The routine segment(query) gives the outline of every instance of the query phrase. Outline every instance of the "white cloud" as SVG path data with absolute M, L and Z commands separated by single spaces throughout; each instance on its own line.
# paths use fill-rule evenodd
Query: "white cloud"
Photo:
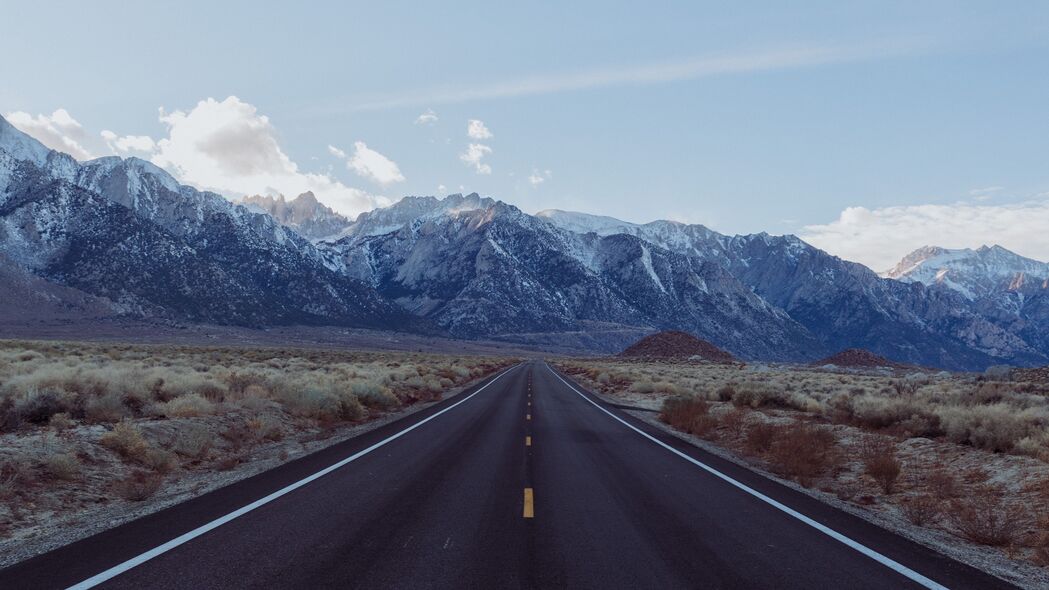
M 482 162 L 483 158 L 492 152 L 492 149 L 486 145 L 472 143 L 467 146 L 466 152 L 460 155 L 460 160 L 475 168 L 476 174 L 491 174 L 492 170 L 491 166 Z
M 1049 262 L 1049 198 L 1007 205 L 975 205 L 971 204 L 898 206 L 875 209 L 849 207 L 842 212 L 837 220 L 827 224 L 806 226 L 800 237 L 810 243 L 842 258 L 859 262 L 879 271 L 888 269 L 913 250 L 925 245 L 934 245 L 949 248 L 962 248 L 997 244 L 1026 256 Z
M 440 183 L 437 187 L 437 191 L 438 195 L 444 195 L 447 188 L 445 185 L 441 184 Z
M 328 146 L 328 150 L 330 154 L 339 159 L 345 159 L 348 157 L 346 152 L 336 147 L 329 144 Z
M 106 144 L 113 153 L 119 153 L 140 152 L 146 154 L 152 154 L 156 149 L 156 145 L 153 139 L 148 136 L 137 136 L 133 135 L 123 136 L 119 136 L 115 133 L 109 130 L 103 130 L 100 134 Z
M 533 186 L 537 186 L 545 182 L 551 175 L 551 171 L 547 170 L 541 171 L 537 169 L 533 169 L 532 173 L 528 176 L 527 181 Z
M 472 139 L 481 140 L 492 138 L 494 136 L 491 132 L 485 125 L 483 121 L 475 119 L 468 120 L 467 131 L 467 136 Z
M 384 187 L 397 182 L 402 182 L 406 179 L 401 173 L 397 164 L 382 154 L 369 148 L 363 141 L 356 141 L 354 155 L 347 162 L 347 167 L 363 177 L 373 181 Z
M 352 216 L 366 210 L 389 203 L 389 200 L 343 184 L 329 175 L 304 172 L 283 151 L 278 143 L 276 130 L 265 115 L 260 115 L 255 107 L 232 95 L 221 102 L 211 98 L 201 101 L 188 112 L 179 110 L 169 113 L 160 108 L 160 121 L 168 126 L 168 137 L 159 140 L 152 161 L 173 173 L 180 181 L 220 193 L 232 198 L 252 194 L 275 194 L 296 195 L 308 191 L 314 192 L 318 199 L 341 213 Z
M 91 152 L 82 145 L 87 136 L 82 125 L 77 121 L 64 108 L 58 108 L 50 116 L 39 114 L 35 117 L 25 112 L 19 111 L 8 113 L 4 116 L 13 126 L 33 137 L 49 148 L 69 154 L 78 160 L 87 160 L 94 157 Z
M 415 121 L 415 125 L 432 125 L 438 121 L 439 119 L 435 112 L 431 109 L 427 109 L 427 110 L 418 116 Z

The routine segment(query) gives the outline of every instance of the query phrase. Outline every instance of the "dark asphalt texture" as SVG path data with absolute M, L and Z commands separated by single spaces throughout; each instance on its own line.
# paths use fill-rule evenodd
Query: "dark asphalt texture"
M 919 588 L 919 584 L 692 464 L 613 419 L 562 382 L 546 364 L 536 361 L 514 367 L 480 393 L 401 437 L 312 482 L 103 583 L 103 588 L 602 588 Z M 456 397 L 355 438 L 232 485 L 0 571 L 0 589 L 61 588 L 75 584 L 295 482 L 462 401 L 491 379 Z M 651 436 L 944 586 L 952 588 L 1012 588 L 1004 582 L 685 443 L 590 396 L 598 404 Z M 525 487 L 534 489 L 534 518 L 524 518 Z

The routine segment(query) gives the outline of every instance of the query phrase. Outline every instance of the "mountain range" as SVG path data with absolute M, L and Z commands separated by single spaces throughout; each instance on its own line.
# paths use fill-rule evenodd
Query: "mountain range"
M 82 162 L 48 149 L 0 118 L 0 259 L 12 272 L 32 276 L 18 284 L 77 300 L 77 305 L 100 313 L 257 327 L 298 324 L 365 327 L 539 344 L 570 337 L 592 352 L 615 352 L 641 334 L 660 329 L 683 329 L 746 359 L 807 362 L 846 348 L 864 348 L 899 362 L 955 369 L 979 369 L 995 364 L 1045 364 L 1049 358 L 1049 266 L 996 247 L 971 250 L 920 249 L 883 275 L 826 253 L 793 236 L 724 235 L 703 226 L 664 221 L 638 225 L 607 217 L 553 210 L 530 215 L 509 204 L 475 194 L 407 198 L 349 220 L 322 205 L 310 192 L 294 198 L 255 196 L 236 204 L 219 195 L 181 185 L 163 169 L 141 159 L 109 157 Z

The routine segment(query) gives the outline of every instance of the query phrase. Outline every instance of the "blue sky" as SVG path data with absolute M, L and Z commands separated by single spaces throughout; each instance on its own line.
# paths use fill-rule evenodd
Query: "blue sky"
M 43 140 L 76 143 L 85 157 L 115 153 L 155 159 L 186 182 L 230 194 L 308 188 L 348 214 L 406 195 L 477 191 L 512 203 L 529 212 L 554 207 L 610 215 L 637 222 L 665 218 L 704 224 L 723 232 L 795 233 L 834 253 L 880 268 L 925 242 L 956 248 L 995 241 L 1030 256 L 1049 260 L 1049 6 L 1043 2 L 853 2 L 647 3 L 574 2 L 494 3 L 286 3 L 261 10 L 254 2 L 7 4 L 1 46 L 0 112 Z M 481 121 L 488 133 L 467 134 L 469 120 Z

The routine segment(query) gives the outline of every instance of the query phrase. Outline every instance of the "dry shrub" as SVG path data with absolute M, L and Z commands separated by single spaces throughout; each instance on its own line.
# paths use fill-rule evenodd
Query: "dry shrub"
M 359 420 L 365 416 L 365 409 L 349 387 L 343 384 L 329 381 L 328 382 L 305 384 L 286 382 L 274 388 L 274 395 L 289 413 L 297 416 L 308 417 L 321 422 L 350 421 Z
M 71 481 L 79 478 L 81 474 L 82 468 L 80 461 L 75 455 L 67 453 L 62 453 L 49 456 L 45 459 L 44 464 L 46 472 L 53 478 L 58 480 Z
M 1007 493 L 1002 487 L 986 484 L 980 484 L 964 497 L 953 500 L 946 515 L 949 522 L 957 533 L 964 538 L 975 543 L 992 546 L 1009 546 L 1015 543 L 1024 521 L 1023 510 L 1017 505 L 1003 501 Z
M 939 415 L 948 439 L 959 444 L 966 444 L 979 448 L 996 452 L 1010 452 L 1018 442 L 1030 435 L 1030 425 L 1015 406 L 1003 402 L 987 406 L 961 407 L 950 407 L 940 411 Z
M 257 440 L 280 441 L 284 435 L 282 424 L 277 420 L 269 416 L 259 416 L 247 420 L 246 425 L 248 429 L 252 432 Z
M 776 437 L 779 432 L 779 428 L 774 424 L 767 422 L 759 422 L 746 429 L 746 437 L 744 442 L 744 446 L 747 451 L 756 454 L 762 454 L 768 452 L 771 448 Z
M 676 429 L 687 432 L 692 432 L 698 422 L 707 422 L 703 418 L 709 418 L 709 403 L 699 398 L 678 396 L 667 398 L 663 403 L 660 415 L 661 420 Z M 705 424 L 699 428 L 709 428 Z
M 246 421 L 240 421 L 229 425 L 220 433 L 221 437 L 227 441 L 229 446 L 232 451 L 239 451 L 246 446 L 253 445 L 256 441 L 254 433 L 248 426 Z
M 825 473 L 840 462 L 837 436 L 829 429 L 809 424 L 796 424 L 791 426 L 780 427 L 780 432 L 775 435 L 768 456 L 771 466 L 780 474 L 794 478 L 807 487 L 813 479 Z
M 209 429 L 201 425 L 194 424 L 190 424 L 181 427 L 176 431 L 172 446 L 174 452 L 185 457 L 193 459 L 200 459 L 204 457 L 213 446 L 216 437 Z
M 169 417 L 196 417 L 210 415 L 214 413 L 215 406 L 212 402 L 198 394 L 194 393 L 186 395 L 180 396 L 160 405 L 158 411 L 163 415 Z
M 109 423 L 118 422 L 129 415 L 128 409 L 124 404 L 122 396 L 117 393 L 109 393 L 102 396 L 89 399 L 85 406 L 84 410 L 86 419 L 92 422 L 103 423 Z
M 396 396 L 386 387 L 370 381 L 359 381 L 351 384 L 351 391 L 365 407 L 381 410 L 388 410 L 399 406 L 400 402 Z
M 732 384 L 726 384 L 718 389 L 715 393 L 716 398 L 720 401 L 726 402 L 728 401 L 732 401 L 736 394 L 736 390 Z
M 125 460 L 142 461 L 150 449 L 150 445 L 136 426 L 129 421 L 121 421 L 112 430 L 102 435 L 98 442 L 103 446 L 112 450 Z
M 747 411 L 741 407 L 736 407 L 722 415 L 720 422 L 726 431 L 737 437 L 742 435 L 746 426 Z
M 0 463 L 0 500 L 8 500 L 14 497 L 19 490 L 34 483 L 35 480 L 32 467 L 24 457 L 12 457 Z M 16 503 L 10 506 L 13 508 L 18 504 Z
M 941 500 L 953 498 L 959 495 L 959 484 L 954 475 L 942 468 L 937 468 L 928 473 L 925 479 L 925 484 L 932 495 Z
M 931 522 L 941 514 L 941 502 L 935 497 L 931 495 L 918 495 L 903 501 L 900 505 L 901 512 L 910 522 L 918 526 L 923 526 Z
M 220 471 L 228 471 L 238 466 L 244 459 L 240 454 L 232 453 L 233 454 L 226 455 L 220 458 L 215 464 L 216 469 Z
M 893 493 L 896 483 L 902 471 L 902 464 L 896 456 L 895 443 L 890 439 L 882 437 L 867 437 L 864 441 L 860 453 L 865 473 L 872 477 L 886 496 Z
M 171 472 L 177 468 L 178 464 L 177 456 L 172 452 L 167 450 L 154 448 L 150 447 L 143 455 L 139 461 L 144 466 L 160 474 L 166 474 Z
M 30 424 L 37 425 L 47 424 L 53 415 L 63 412 L 68 412 L 71 406 L 71 400 L 61 392 L 53 390 L 34 390 L 29 392 L 27 396 L 17 407 L 17 411 L 23 421 Z
M 69 429 L 76 425 L 68 413 L 61 412 L 52 415 L 48 423 L 51 428 L 59 431 Z
M 159 490 L 163 483 L 163 476 L 158 473 L 139 470 L 135 470 L 127 477 L 114 483 L 113 488 L 114 492 L 120 497 L 126 500 L 136 502 L 143 501 L 151 497 Z

